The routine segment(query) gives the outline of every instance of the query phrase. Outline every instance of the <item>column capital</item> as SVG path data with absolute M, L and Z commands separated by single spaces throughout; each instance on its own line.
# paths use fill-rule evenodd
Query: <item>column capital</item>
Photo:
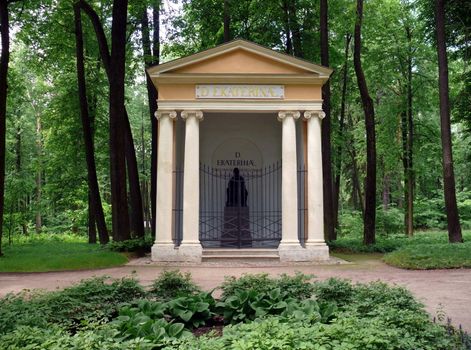
M 162 118 L 168 117 L 171 119 L 175 119 L 177 116 L 177 112 L 172 110 L 157 110 L 154 114 L 157 120 L 164 119 Z
M 304 119 L 308 120 L 309 119 L 316 116 L 321 120 L 325 118 L 325 112 L 320 110 L 316 110 L 314 111 L 305 111 L 304 114 Z
M 282 120 L 288 117 L 293 117 L 295 120 L 299 118 L 300 116 L 300 112 L 298 111 L 279 111 L 278 114 L 278 121 L 284 121 Z
M 191 117 L 195 117 L 198 121 L 202 121 L 203 119 L 203 112 L 199 110 L 185 110 L 181 112 L 181 118 L 185 120 Z

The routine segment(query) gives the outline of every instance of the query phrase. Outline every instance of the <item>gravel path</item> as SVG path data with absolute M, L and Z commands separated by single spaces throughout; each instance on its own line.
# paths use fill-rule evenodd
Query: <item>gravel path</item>
M 334 259 L 330 264 L 324 265 L 294 264 L 290 265 L 259 263 L 218 262 L 204 263 L 198 266 L 186 265 L 177 266 L 180 270 L 190 272 L 195 282 L 205 289 L 211 289 L 219 285 L 227 275 L 239 276 L 244 273 L 253 273 L 264 272 L 274 275 L 299 271 L 303 273 L 315 275 L 318 279 L 325 279 L 331 277 L 337 277 L 350 279 L 356 282 L 364 282 L 380 280 L 392 285 L 396 284 L 406 287 L 420 300 L 425 304 L 429 313 L 434 316 L 439 308 L 443 309 L 452 320 L 454 325 L 461 324 L 465 330 L 471 331 L 471 269 L 416 271 L 404 270 L 388 266 L 380 261 L 379 256 L 372 256 L 346 265 Z M 148 259 L 137 259 L 122 267 L 98 270 L 40 273 L 0 273 L 0 296 L 25 289 L 32 289 L 41 288 L 49 290 L 66 287 L 83 279 L 95 276 L 105 275 L 118 278 L 135 273 L 142 284 L 148 285 L 165 269 L 176 268 L 175 265 L 167 266 L 150 263 Z

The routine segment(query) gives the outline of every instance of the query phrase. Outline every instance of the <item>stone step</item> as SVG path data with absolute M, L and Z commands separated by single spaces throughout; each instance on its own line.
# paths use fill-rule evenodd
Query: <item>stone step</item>
M 203 257 L 214 256 L 271 256 L 278 257 L 279 255 L 277 249 L 257 248 L 243 248 L 239 249 L 235 248 L 204 248 L 203 251 Z
M 253 260 L 262 261 L 270 260 L 273 261 L 279 261 L 279 255 L 277 249 L 234 249 L 215 248 L 211 249 L 203 249 L 202 261 L 229 261 L 255 261 Z

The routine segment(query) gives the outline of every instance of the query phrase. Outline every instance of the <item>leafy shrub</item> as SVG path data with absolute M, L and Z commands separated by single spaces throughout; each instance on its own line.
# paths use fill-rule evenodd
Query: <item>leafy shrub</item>
M 225 321 L 233 324 L 241 322 L 251 321 L 271 315 L 280 315 L 287 318 L 299 320 L 303 320 L 306 322 L 328 322 L 331 318 L 336 308 L 333 304 L 324 303 L 320 306 L 314 299 L 307 299 L 301 300 L 291 297 L 287 291 L 282 291 L 279 287 L 267 292 L 258 292 L 252 289 L 244 290 L 237 290 L 235 294 L 216 304 L 220 309 Z
M 457 340 L 447 336 L 445 331 L 442 327 L 435 325 L 422 315 L 417 316 L 410 312 L 402 312 L 398 309 L 398 314 L 393 317 L 393 321 L 400 320 L 400 316 L 404 317 L 401 325 L 390 322 L 386 313 L 373 318 L 360 318 L 353 314 L 343 313 L 330 324 L 295 322 L 279 317 L 274 316 L 248 323 L 242 323 L 224 328 L 224 335 L 219 338 L 202 337 L 198 339 L 192 338 L 183 339 L 163 348 L 166 349 L 218 350 L 281 349 L 289 350 L 296 349 L 339 350 L 361 349 L 380 350 L 419 349 L 427 350 L 448 349 L 459 349 Z M 419 326 L 420 332 L 410 331 Z
M 414 202 L 414 227 L 422 229 L 446 229 L 446 212 L 444 206 L 444 200 L 442 194 L 437 194 L 437 196 L 433 198 L 417 198 Z
M 137 239 L 133 239 L 122 241 L 113 241 L 109 242 L 106 246 L 109 250 L 113 251 L 122 252 L 149 252 L 151 249 L 153 243 L 150 237 L 146 237 L 146 239 L 139 238 Z
M 360 211 L 352 211 L 348 210 L 346 211 L 342 211 L 339 215 L 339 232 L 338 232 L 340 236 L 351 235 L 351 234 L 355 235 L 359 234 L 363 232 L 363 220 L 362 215 Z
M 348 310 L 356 312 L 363 316 L 374 316 L 376 311 L 383 307 L 391 308 L 395 309 L 408 310 L 412 312 L 423 312 L 422 309 L 423 305 L 416 301 L 411 293 L 405 288 L 397 286 L 393 287 L 389 286 L 385 283 L 379 281 L 363 284 L 358 284 L 353 287 L 353 295 L 351 303 L 350 303 L 345 306 Z
M 201 294 L 180 297 L 167 302 L 167 311 L 170 316 L 178 321 L 182 322 L 186 325 L 192 327 L 197 327 L 205 325 L 206 321 L 212 318 L 216 302 L 210 293 L 199 293 Z
M 252 290 L 258 293 L 267 293 L 277 288 L 281 289 L 285 293 L 287 297 L 302 299 L 308 298 L 312 295 L 314 288 L 310 282 L 313 277 L 312 275 L 306 275 L 298 272 L 293 276 L 282 274 L 277 278 L 268 277 L 270 276 L 265 273 L 253 274 L 245 274 L 238 278 L 232 276 L 228 277 L 226 276 L 224 281 L 221 286 L 222 291 L 223 291 L 221 299 L 225 299 L 230 296 L 234 295 L 239 291 Z
M 182 323 L 169 323 L 164 318 L 165 305 L 161 303 L 153 303 L 146 301 L 141 301 L 137 307 L 125 307 L 119 310 L 119 315 L 111 324 L 118 330 L 120 335 L 125 339 L 145 338 L 155 344 L 161 344 L 166 340 L 170 338 L 177 338 L 190 335 L 190 332 L 184 330 L 185 325 Z
M 33 327 L 22 326 L 7 334 L 0 337 L 0 349 L 17 350 L 33 349 L 50 350 L 68 350 L 72 349 L 103 350 L 148 350 L 155 349 L 155 345 L 148 340 L 143 338 L 137 338 L 129 340 L 123 340 L 120 335 L 119 331 L 108 326 L 102 326 L 96 327 L 92 330 L 85 330 L 72 335 L 64 331 L 57 327 L 52 327 L 48 329 Z
M 334 278 L 330 278 L 324 281 L 314 283 L 314 294 L 319 302 L 324 302 L 333 303 L 339 306 L 344 306 L 351 302 L 354 292 L 354 288 L 350 281 Z
M 57 292 L 41 293 L 10 295 L 0 300 L 0 334 L 8 332 L 20 325 L 46 327 L 47 324 L 59 324 L 69 329 L 74 329 L 84 324 L 92 322 L 106 322 L 116 313 L 121 304 L 146 295 L 143 289 L 134 278 L 125 278 L 108 283 L 108 278 L 103 277 L 90 278 L 76 285 Z
M 381 209 L 383 208 L 378 208 L 376 212 L 376 226 L 378 233 L 388 235 L 404 231 L 404 215 L 403 211 L 395 207 L 390 207 L 386 210 Z
M 161 300 L 169 300 L 176 297 L 185 296 L 196 294 L 201 292 L 201 289 L 192 281 L 190 272 L 184 274 L 178 270 L 171 270 L 169 271 L 165 271 L 153 282 L 149 293 L 154 296 Z

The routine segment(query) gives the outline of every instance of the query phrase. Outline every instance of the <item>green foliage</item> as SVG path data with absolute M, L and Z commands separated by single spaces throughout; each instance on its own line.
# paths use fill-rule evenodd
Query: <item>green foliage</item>
M 150 350 L 155 349 L 155 345 L 148 340 L 143 338 L 136 338 L 128 340 L 123 340 L 118 330 L 107 326 L 97 326 L 89 330 L 80 331 L 73 335 L 64 331 L 57 327 L 52 327 L 48 329 L 22 326 L 10 333 L 0 337 L 0 348 L 12 350 L 34 349 L 49 350 L 80 350 L 84 349 L 91 350 Z
M 109 250 L 119 252 L 149 252 L 153 243 L 151 236 L 144 239 L 133 239 L 121 241 L 113 241 L 109 242 L 106 246 Z
M 306 275 L 298 272 L 296 274 L 291 276 L 286 274 L 282 274 L 277 278 L 270 277 L 267 273 L 251 274 L 245 274 L 238 278 L 233 276 L 225 277 L 225 279 L 221 286 L 223 300 L 235 294 L 240 291 L 253 290 L 258 293 L 267 293 L 277 288 L 283 291 L 287 297 L 302 299 L 308 298 L 312 295 L 313 287 L 310 282 L 314 276 L 310 275 Z
M 201 289 L 192 281 L 190 273 L 183 273 L 178 270 L 168 270 L 162 272 L 160 276 L 153 282 L 150 290 L 150 294 L 161 300 L 170 300 L 170 299 L 182 296 L 187 296 L 195 294 L 201 292 Z
M 353 298 L 354 289 L 350 281 L 334 278 L 330 278 L 324 281 L 316 281 L 314 284 L 315 287 L 314 294 L 317 300 L 321 302 L 326 302 L 333 303 L 340 307 L 344 306 L 351 302 Z
M 190 327 L 196 327 L 203 326 L 208 320 L 212 318 L 216 302 L 210 293 L 199 293 L 201 294 L 179 297 L 167 302 L 167 311 L 170 316 Z
M 225 327 L 222 336 L 216 337 L 211 333 L 198 337 L 193 336 L 187 329 L 209 325 L 216 304 L 209 293 L 192 294 L 165 302 L 150 300 L 134 279 L 125 279 L 110 282 L 104 279 L 94 278 L 61 291 L 47 293 L 11 295 L 0 300 L 0 349 L 34 349 L 55 350 L 76 349 L 109 350 L 134 349 L 138 350 L 167 349 L 221 350 L 230 349 L 311 349 L 336 350 L 363 349 L 380 350 L 419 349 L 430 350 L 443 349 L 464 350 L 465 339 L 461 333 L 432 323 L 420 304 L 404 288 L 392 287 L 380 282 L 353 285 L 345 280 L 332 279 L 312 284 L 315 299 L 300 299 L 289 296 L 289 292 L 276 288 L 266 292 L 235 289 L 233 294 L 218 304 L 221 314 L 230 314 L 226 320 L 234 323 Z M 246 276 L 244 281 L 253 280 L 261 276 Z M 298 277 L 299 280 L 308 281 L 310 276 Z
M 376 224 L 377 232 L 380 234 L 388 235 L 403 232 L 404 222 L 404 216 L 403 211 L 395 207 L 390 207 L 386 210 L 380 209 L 377 210 L 376 220 Z
M 436 269 L 459 268 L 471 268 L 471 243 L 470 241 L 461 244 L 457 243 L 453 244 L 448 243 L 434 244 L 421 244 L 405 246 L 385 255 L 383 259 L 388 264 L 399 267 L 409 269 Z
M 148 340 L 155 344 L 162 344 L 166 339 L 173 338 L 178 338 L 182 336 L 188 336 L 190 333 L 184 330 L 185 325 L 182 323 L 172 323 L 168 322 L 164 319 L 164 315 L 167 305 L 160 303 L 153 303 L 145 300 L 141 300 L 136 307 L 124 307 L 119 310 L 119 316 L 110 324 L 118 330 L 120 335 L 125 339 L 130 339 L 143 338 Z
M 307 322 L 328 322 L 332 317 L 336 309 L 333 304 L 323 303 L 320 306 L 314 299 L 308 299 L 300 300 L 289 296 L 289 293 L 278 288 L 276 288 L 268 292 L 258 292 L 252 289 L 246 290 L 238 290 L 232 295 L 217 304 L 223 315 L 225 321 L 233 324 L 250 321 L 270 315 L 279 315 L 286 318 Z
M 0 334 L 6 333 L 21 325 L 44 327 L 48 324 L 60 324 L 67 329 L 76 329 L 91 323 L 106 322 L 116 314 L 120 305 L 124 303 L 144 296 L 144 291 L 134 278 L 124 278 L 120 280 L 115 280 L 110 283 L 106 277 L 98 277 L 82 281 L 83 282 L 58 292 L 41 293 L 10 295 L 0 300 Z
M 2 250 L 5 255 L 0 258 L 0 272 L 39 272 L 69 270 L 92 269 L 111 267 L 122 265 L 128 261 L 126 257 L 120 253 L 108 251 L 97 245 L 85 243 L 85 238 L 76 235 L 63 233 L 64 234 L 46 234 L 26 236 L 14 235 L 12 245 L 3 245 Z

